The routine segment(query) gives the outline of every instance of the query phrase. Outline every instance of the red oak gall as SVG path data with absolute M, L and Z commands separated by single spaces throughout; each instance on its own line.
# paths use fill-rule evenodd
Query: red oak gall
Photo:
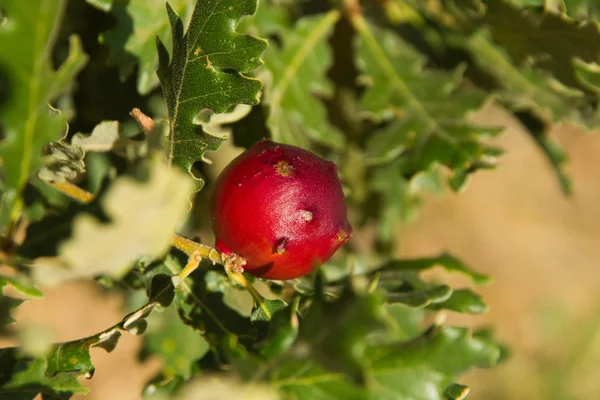
M 212 226 L 216 239 L 216 249 L 227 255 L 235 252 L 246 260 L 244 271 L 263 278 L 284 280 L 304 276 L 329 259 L 350 237 L 352 230 L 347 218 L 347 210 L 345 200 L 335 164 L 299 147 L 280 144 L 267 140 L 259 142 L 232 161 L 223 171 L 215 183 L 211 199 Z

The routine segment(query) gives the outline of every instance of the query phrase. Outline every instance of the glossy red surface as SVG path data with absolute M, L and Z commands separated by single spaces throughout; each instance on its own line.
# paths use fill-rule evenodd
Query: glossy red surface
M 335 164 L 301 148 L 262 140 L 235 159 L 226 167 L 217 180 L 211 198 L 212 223 L 217 249 L 225 253 L 235 252 L 246 259 L 247 264 L 244 268 L 249 273 L 265 278 L 282 280 L 296 278 L 307 274 L 327 260 L 349 239 L 352 230 L 347 218 L 346 204 Z

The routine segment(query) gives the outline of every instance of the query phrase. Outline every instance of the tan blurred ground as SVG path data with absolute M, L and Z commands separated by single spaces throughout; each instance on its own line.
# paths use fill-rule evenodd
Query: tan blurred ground
M 472 386 L 471 399 L 600 399 L 600 332 L 600 175 L 600 134 L 585 134 L 571 127 L 556 127 L 553 131 L 565 146 L 570 156 L 569 173 L 573 179 L 575 196 L 569 199 L 563 196 L 548 164 L 517 122 L 510 120 L 501 110 L 494 109 L 480 113 L 475 119 L 479 122 L 504 125 L 509 129 L 496 141 L 506 152 L 497 171 L 478 173 L 463 194 L 428 200 L 417 223 L 405 229 L 401 238 L 402 253 L 406 256 L 430 255 L 448 249 L 473 267 L 492 276 L 493 284 L 479 290 L 490 306 L 489 314 L 472 318 L 450 318 L 458 322 L 487 323 L 495 327 L 498 335 L 512 347 L 513 357 L 501 367 L 473 374 L 467 381 Z M 570 359 L 575 350 L 582 355 Z
M 493 108 L 475 116 L 479 122 L 507 125 L 508 129 L 496 142 L 507 151 L 497 171 L 478 173 L 463 194 L 428 200 L 417 223 L 404 229 L 401 239 L 402 254 L 406 256 L 428 256 L 448 249 L 476 269 L 494 276 L 494 283 L 480 290 L 491 307 L 489 314 L 472 318 L 450 316 L 450 321 L 472 324 L 486 323 L 495 327 L 499 337 L 512 347 L 513 357 L 501 367 L 473 374 L 462 380 L 473 386 L 469 398 L 482 400 L 505 399 L 533 400 L 540 399 L 600 399 L 600 336 L 598 327 L 600 323 L 600 210 L 597 206 L 600 200 L 600 135 L 585 135 L 572 128 L 557 128 L 556 132 L 571 155 L 569 170 L 574 182 L 575 197 L 567 200 L 561 193 L 557 182 L 545 160 L 519 126 L 498 109 Z M 100 294 L 88 284 L 72 284 L 50 292 L 44 300 L 31 302 L 17 310 L 17 319 L 41 322 L 55 327 L 58 340 L 75 339 L 104 329 L 122 318 L 122 298 Z M 84 398 L 90 400 L 137 400 L 144 381 L 160 368 L 158 360 L 142 366 L 134 359 L 141 340 L 125 334 L 116 350 L 111 355 L 95 348 L 92 354 L 97 373 L 89 383 L 92 392 Z M 458 284 L 469 284 L 465 279 L 452 277 Z

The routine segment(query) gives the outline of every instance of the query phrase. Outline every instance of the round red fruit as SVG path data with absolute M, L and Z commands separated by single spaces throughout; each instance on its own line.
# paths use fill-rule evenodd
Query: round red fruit
M 216 248 L 224 254 L 236 253 L 246 260 L 244 271 L 263 278 L 283 280 L 304 276 L 329 259 L 350 237 L 352 230 L 347 218 L 347 210 L 345 200 L 335 164 L 299 147 L 275 143 L 269 140 L 262 140 L 232 161 L 223 171 L 217 180 L 211 198 L 212 227 L 216 238 Z

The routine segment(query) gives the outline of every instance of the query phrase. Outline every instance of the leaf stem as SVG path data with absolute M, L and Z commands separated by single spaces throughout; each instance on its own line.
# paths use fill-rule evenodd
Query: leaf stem
M 93 201 L 95 197 L 94 194 L 90 193 L 67 181 L 61 182 L 53 182 L 45 181 L 46 183 L 68 196 L 85 204 L 87 204 Z
M 234 271 L 226 266 L 225 270 L 226 270 L 228 277 L 233 281 L 243 286 L 249 293 L 252 297 L 255 302 L 263 311 L 268 319 L 271 320 L 272 316 L 271 312 L 264 302 L 263 298 L 248 280 L 244 276 L 241 272 Z
M 214 263 L 223 263 L 222 254 L 218 250 L 214 248 L 197 242 L 186 238 L 180 235 L 176 234 L 172 237 L 171 242 L 172 246 L 180 250 L 186 254 L 191 258 L 192 256 L 197 255 L 202 258 L 207 258 Z
M 184 279 L 197 269 L 202 259 L 202 257 L 198 251 L 194 251 L 189 257 L 186 265 L 180 272 L 176 274 L 172 277 L 174 286 L 178 286 Z

